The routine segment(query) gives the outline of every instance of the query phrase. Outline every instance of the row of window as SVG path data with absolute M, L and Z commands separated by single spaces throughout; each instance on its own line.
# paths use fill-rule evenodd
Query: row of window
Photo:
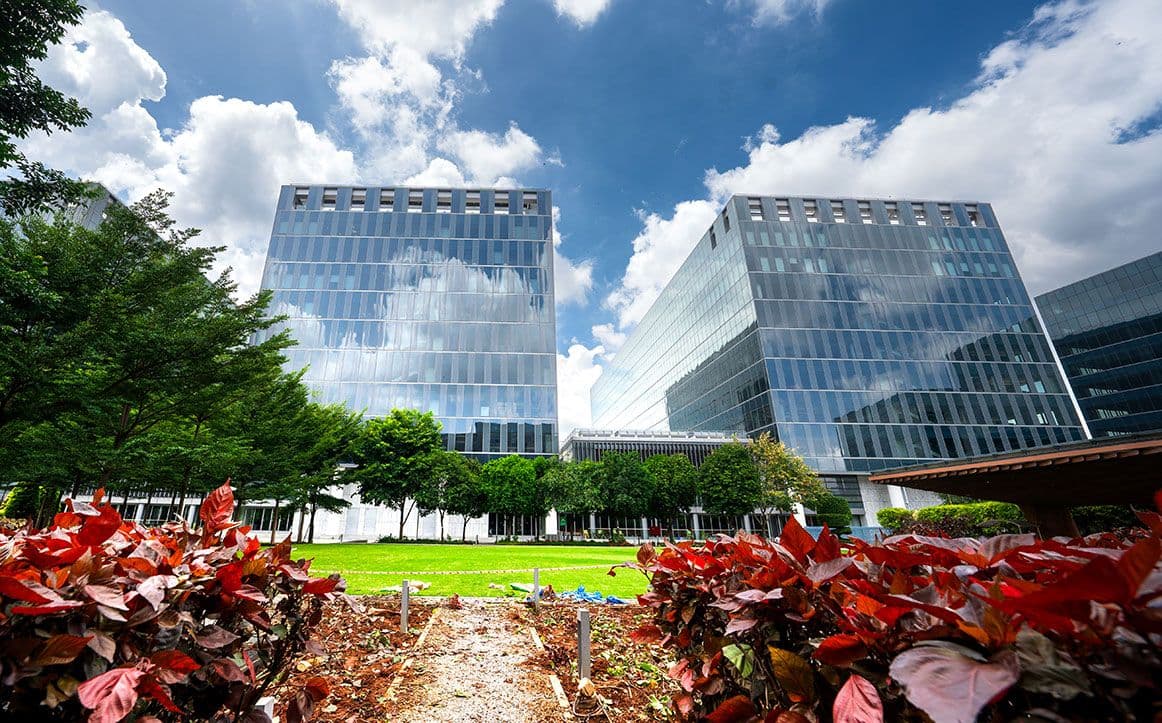
M 381 237 L 340 237 L 310 236 L 292 237 L 275 235 L 271 241 L 268 253 L 269 261 L 294 262 L 342 262 L 372 265 L 387 263 L 409 263 L 444 264 L 452 260 L 467 265 L 491 265 L 547 267 L 551 250 L 547 242 L 504 239 L 436 239 Z
M 1044 394 L 1048 389 L 1059 390 L 1053 364 L 1011 364 L 988 362 L 952 362 L 782 358 L 767 360 L 769 382 L 774 388 L 824 391 L 829 390 L 861 390 L 882 392 L 935 391 L 958 392 L 1000 392 L 1018 394 Z
M 524 385 L 542 386 L 555 384 L 555 354 L 508 353 L 418 352 L 393 349 L 389 351 L 369 348 L 312 350 L 295 347 L 284 352 L 289 369 L 309 368 L 308 376 L 315 381 L 357 381 Z
M 934 250 L 1007 253 L 1002 235 L 998 229 L 950 228 L 923 230 L 915 228 L 867 227 L 827 227 L 811 228 L 777 225 L 769 223 L 743 223 L 742 228 L 743 244 L 749 247 L 864 248 L 884 250 Z
M 927 255 L 917 254 L 906 256 L 875 252 L 847 252 L 812 256 L 788 255 L 782 252 L 756 254 L 757 264 L 751 269 L 762 272 L 840 274 L 867 276 L 879 276 L 899 274 L 913 276 L 966 277 L 997 277 L 1014 278 L 1016 272 L 1008 262 L 991 259 L 979 259 L 949 258 L 943 254 L 935 258 Z M 1008 258 L 998 255 L 994 258 Z
M 937 329 L 958 332 L 969 332 L 980 329 L 996 329 L 1030 330 L 1020 325 L 1031 325 L 1028 307 L 972 304 L 901 304 L 886 302 L 864 302 L 801 300 L 757 300 L 755 304 L 760 327 L 770 328 L 861 329 L 872 330 L 881 329 L 922 331 Z
M 1027 297 L 1019 280 L 968 278 L 945 279 L 937 282 L 930 277 L 910 276 L 893 276 L 865 277 L 857 275 L 821 275 L 751 272 L 751 292 L 755 298 L 767 299 L 851 301 L 855 302 L 988 304 L 1020 305 L 1029 309 Z
M 1151 363 L 1130 368 L 1125 368 L 1081 379 L 1072 379 L 1071 383 L 1078 398 L 1107 396 L 1147 387 L 1162 385 L 1162 359 Z
M 552 323 L 533 324 L 468 321 L 402 321 L 330 319 L 314 319 L 280 323 L 274 328 L 258 333 L 257 344 L 286 328 L 298 342 L 296 349 L 350 349 L 408 351 L 521 352 L 553 354 L 555 347 L 554 328 Z
M 550 218 L 541 216 L 486 216 L 424 214 L 358 213 L 343 212 L 327 213 L 315 211 L 283 211 L 278 214 L 275 225 L 276 234 L 342 236 L 419 236 L 437 238 L 465 238 L 550 240 L 552 226 Z
M 424 292 L 455 293 L 538 294 L 549 292 L 552 275 L 548 270 L 534 267 L 494 266 L 468 266 L 452 261 L 441 264 L 343 264 L 271 262 L 265 269 L 263 288 L 283 290 L 306 289 L 390 292 L 396 290 L 407 292 L 422 286 Z
M 532 454 L 537 453 L 555 453 L 558 447 L 556 428 L 555 424 L 506 422 L 473 422 L 472 432 L 447 432 L 442 435 L 448 450 L 470 453 Z
M 1064 368 L 1070 377 L 1099 374 L 1129 366 L 1146 363 L 1155 363 L 1162 367 L 1162 333 L 1152 336 L 1070 357 L 1062 360 Z
M 527 420 L 556 420 L 556 386 L 546 387 L 442 384 L 410 384 L 370 382 L 365 383 L 313 381 L 308 373 L 304 378 L 326 403 L 346 403 L 352 410 L 366 410 L 366 416 L 382 416 L 397 408 L 408 408 L 429 411 L 442 420 L 446 432 L 471 431 L 471 426 L 467 429 L 455 429 L 452 424 L 453 418 L 468 420 L 491 419 L 508 421 Z
M 434 210 L 438 213 L 456 213 L 477 214 L 483 213 L 504 214 L 542 214 L 537 191 L 523 191 L 517 192 L 495 191 L 485 194 L 480 190 L 474 189 L 455 194 L 452 189 L 434 189 Z M 349 210 L 359 212 L 367 210 L 385 212 L 396 212 L 420 213 L 425 211 L 425 189 L 403 189 L 387 188 L 371 189 L 372 193 L 369 199 L 369 189 L 356 187 L 351 189 L 346 205 Z M 322 187 L 318 207 L 324 211 L 338 210 L 340 202 L 340 187 Z M 295 187 L 292 196 L 292 207 L 296 209 L 307 209 L 310 203 L 311 187 Z M 510 206 L 510 201 L 515 194 L 519 199 L 519 206 Z M 482 200 L 488 200 L 488 206 L 482 205 Z
M 966 361 L 1051 363 L 1051 354 L 1043 336 L 1034 332 L 989 334 L 983 337 L 964 332 L 847 330 L 841 329 L 763 329 L 761 333 L 763 356 L 808 359 L 865 360 L 904 361 Z
M 275 293 L 272 308 L 274 315 L 286 315 L 292 318 L 307 318 L 312 324 L 318 318 L 359 320 L 471 321 L 483 318 L 498 322 L 552 323 L 553 319 L 551 299 L 543 295 L 476 293 L 438 294 L 424 290 L 388 292 L 347 292 L 281 291 Z
M 1050 321 L 1046 318 L 1046 324 L 1049 328 L 1056 348 L 1063 357 L 1082 354 L 1109 346 L 1128 342 L 1162 333 L 1162 313 L 1143 317 L 1128 322 L 1099 327 L 1091 331 L 1063 336 L 1052 326 Z
M 798 206 L 803 218 L 809 223 L 829 222 L 838 224 L 851 223 L 869 224 L 884 223 L 897 226 L 902 222 L 925 226 L 930 224 L 929 209 L 935 207 L 936 215 L 944 226 L 959 225 L 951 203 L 910 202 L 858 200 L 831 200 L 774 198 L 774 219 L 783 222 L 792 222 L 798 214 L 793 214 L 793 206 Z M 767 220 L 767 207 L 762 197 L 747 197 L 747 209 L 751 221 Z M 985 219 L 978 205 L 969 203 L 962 206 L 969 226 L 977 227 L 986 225 Z M 881 208 L 882 217 L 878 220 L 873 210 L 873 204 Z M 728 219 L 725 230 L 729 231 Z

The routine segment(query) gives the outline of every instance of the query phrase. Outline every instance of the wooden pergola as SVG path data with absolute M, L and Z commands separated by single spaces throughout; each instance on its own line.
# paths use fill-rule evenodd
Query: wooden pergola
M 1127 504 L 1151 509 L 1154 492 L 1162 487 L 1162 432 L 1122 437 L 1106 438 L 1050 447 L 1042 447 L 1011 453 L 888 470 L 872 474 L 869 481 L 879 484 L 905 486 L 942 493 L 1015 503 L 1043 536 L 1074 535 L 1079 533 L 1068 509 L 1073 506 L 1105 504 Z

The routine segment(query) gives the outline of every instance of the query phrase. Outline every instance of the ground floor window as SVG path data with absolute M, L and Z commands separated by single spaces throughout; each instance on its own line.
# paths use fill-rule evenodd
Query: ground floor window
M 271 525 L 274 519 L 275 511 L 273 507 L 257 506 L 243 506 L 239 512 L 241 521 L 255 530 L 272 530 Z M 294 513 L 294 509 L 281 508 L 278 515 L 277 531 L 290 531 Z
M 495 513 L 489 513 L 488 520 L 488 534 L 493 537 L 534 536 L 540 534 L 540 521 L 538 517 L 519 515 L 503 515 Z

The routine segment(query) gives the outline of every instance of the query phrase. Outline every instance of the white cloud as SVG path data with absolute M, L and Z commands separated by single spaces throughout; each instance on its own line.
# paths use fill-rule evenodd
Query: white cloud
M 458 59 L 464 54 L 467 44 L 475 32 L 482 26 L 491 23 L 505 0 L 425 0 L 421 2 L 401 2 L 397 0 L 333 0 L 337 6 L 341 17 L 358 31 L 365 45 L 373 51 L 385 52 L 396 46 L 409 47 L 425 57 L 431 55 Z
M 609 352 L 608 356 L 618 351 L 625 342 L 628 337 L 627 333 L 616 330 L 611 322 L 602 324 L 591 326 L 591 332 L 596 340 Z
M 439 149 L 455 156 L 474 182 L 488 184 L 495 183 L 496 179 L 533 167 L 540 162 L 542 151 L 538 143 L 513 122 L 503 136 L 476 130 L 450 132 L 438 141 Z
M 559 251 L 555 249 L 554 262 L 555 302 L 559 306 L 574 304 L 583 306 L 587 301 L 588 295 L 593 285 L 593 263 L 590 259 L 575 263 Z
M 831 0 L 730 0 L 731 4 L 749 7 L 753 14 L 753 21 L 755 25 L 775 25 L 787 23 L 798 15 L 809 13 L 818 18 L 822 13 Z
M 562 440 L 575 428 L 583 428 L 591 425 L 590 389 L 604 370 L 596 360 L 604 354 L 604 348 L 599 345 L 590 349 L 579 343 L 573 343 L 569 348 L 566 355 L 557 354 L 558 410 L 559 435 Z
M 974 199 L 992 202 L 1031 292 L 1037 293 L 1159 249 L 1155 220 L 1162 210 L 1162 130 L 1139 128 L 1162 104 L 1162 16 L 1135 0 L 1113 0 L 1095 4 L 1065 3 L 1043 6 L 1019 35 L 995 47 L 981 62 L 981 73 L 966 93 L 947 108 L 916 108 L 890 129 L 879 130 L 872 119 L 856 118 L 810 129 L 787 141 L 769 124 L 746 142 L 747 164 L 724 171 L 710 169 L 705 178 L 710 200 L 679 203 L 670 218 L 647 214 L 620 286 L 606 299 L 624 330 L 639 320 L 731 193 L 798 194 Z
M 577 25 L 582 27 L 592 24 L 611 4 L 612 0 L 553 0 L 554 7 L 559 16 L 566 16 L 573 20 Z
M 716 212 L 715 206 L 709 201 L 699 200 L 679 203 L 675 207 L 673 216 L 667 220 L 655 213 L 639 212 L 645 227 L 633 241 L 634 252 L 628 264 L 620 285 L 606 298 L 605 305 L 617 313 L 619 329 L 628 329 L 640 321 L 714 219 Z

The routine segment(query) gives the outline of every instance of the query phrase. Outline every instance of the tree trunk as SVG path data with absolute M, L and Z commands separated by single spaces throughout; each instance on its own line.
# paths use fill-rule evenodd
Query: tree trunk
M 303 537 L 304 523 L 306 516 L 307 509 L 305 506 L 299 510 L 299 519 L 296 542 L 300 544 L 303 542 Z
M 468 515 L 464 515 L 463 519 L 462 528 L 462 542 L 466 542 L 466 529 L 470 519 Z
M 315 520 L 318 507 L 317 502 L 311 505 L 310 520 L 308 530 L 308 543 L 314 544 Z
M 440 537 L 439 538 L 441 542 L 444 541 L 445 536 L 444 531 L 444 510 L 438 510 L 439 522 L 439 533 Z
M 406 508 L 406 499 L 401 500 L 399 508 L 400 515 L 398 536 L 398 540 L 402 542 L 404 535 L 404 526 L 406 518 L 405 512 Z
M 180 484 L 180 492 L 179 509 L 184 509 L 186 496 L 188 491 L 188 487 L 192 470 L 192 462 L 188 461 L 184 468 L 182 480 Z M 199 417 L 196 421 L 195 427 L 191 443 L 191 448 L 196 446 L 200 431 L 200 428 L 203 420 Z

